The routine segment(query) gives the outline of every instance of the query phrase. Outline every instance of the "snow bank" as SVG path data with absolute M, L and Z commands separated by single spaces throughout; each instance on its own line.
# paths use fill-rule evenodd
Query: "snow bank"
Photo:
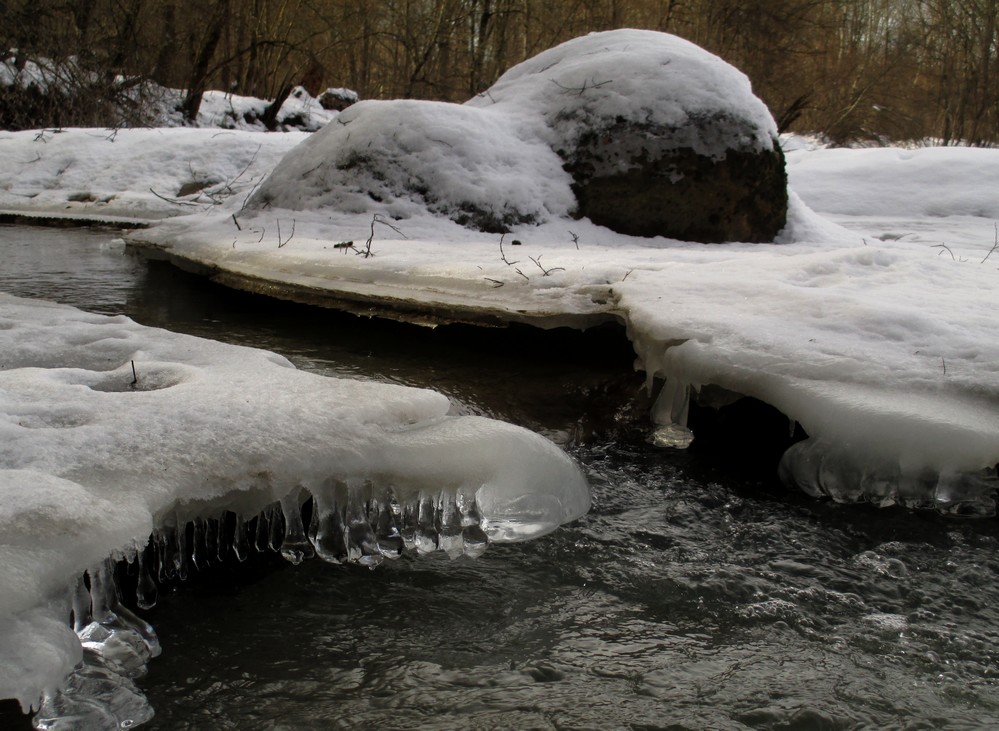
M 279 520 L 288 539 L 282 549 L 296 560 L 313 549 L 325 559 L 375 564 L 406 549 L 443 550 L 452 555 L 481 552 L 486 540 L 513 541 L 540 535 L 588 510 L 588 490 L 578 468 L 555 445 L 523 429 L 483 418 L 448 416 L 449 400 L 429 391 L 384 384 L 325 378 L 298 371 L 280 356 L 142 327 L 125 318 L 91 315 L 72 308 L 0 295 L 0 586 L 0 697 L 17 697 L 25 708 L 36 705 L 41 691 L 51 692 L 80 658 L 80 646 L 66 622 L 72 607 L 80 633 L 97 631 L 81 618 L 92 613 L 96 624 L 129 625 L 125 612 L 93 586 L 107 583 L 106 556 L 175 563 L 178 569 L 203 559 L 206 547 L 220 542 L 217 518 L 225 510 L 249 520 L 263 510 L 271 524 Z M 74 603 L 75 583 L 85 570 L 91 575 L 91 597 Z M 314 499 L 313 526 L 301 526 L 300 503 L 310 496 Z M 147 581 L 157 572 L 147 567 L 140 572 L 140 602 L 151 603 Z M 232 540 L 236 553 L 247 550 L 247 535 L 237 527 Z M 194 546 L 176 531 L 196 520 Z M 159 537 L 150 548 L 145 543 L 154 530 Z
M 266 128 L 261 120 L 271 101 L 254 97 L 243 96 L 218 90 L 207 90 L 203 97 L 195 127 L 264 132 Z M 318 99 L 311 96 L 304 87 L 297 86 L 281 106 L 276 117 L 277 129 L 284 131 L 298 131 L 313 132 L 323 127 L 337 116 L 337 112 L 323 107 Z M 176 90 L 159 88 L 158 113 L 158 126 L 190 126 L 178 109 L 183 99 L 183 93 Z M 348 98 L 353 92 L 343 89 L 344 96 Z
M 0 132 L 0 167 L 5 173 L 0 182 L 0 210 L 96 219 L 118 218 L 153 219 L 208 209 L 232 196 L 241 202 L 289 149 L 308 137 L 305 133 L 270 134 L 185 128 L 181 129 L 70 129 L 58 131 Z
M 788 175 L 794 189 L 810 205 L 821 212 L 854 216 L 903 217 L 926 217 L 968 216 L 999 219 L 999 149 L 948 147 L 928 147 L 911 149 L 885 148 L 855 149 L 824 149 L 789 152 L 787 156 Z

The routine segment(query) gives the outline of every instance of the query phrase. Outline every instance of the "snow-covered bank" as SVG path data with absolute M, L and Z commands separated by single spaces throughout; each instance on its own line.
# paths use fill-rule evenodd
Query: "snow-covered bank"
M 102 561 L 109 556 L 136 559 L 153 530 L 167 530 L 232 511 L 248 519 L 280 501 L 286 552 L 315 550 L 322 558 L 374 564 L 409 547 L 458 554 L 480 552 L 485 542 L 533 538 L 587 512 L 589 491 L 576 465 L 550 442 L 521 428 L 483 418 L 448 416 L 449 400 L 434 392 L 391 385 L 325 378 L 299 371 L 278 355 L 142 327 L 125 318 L 93 315 L 72 308 L 0 295 L 0 587 L 0 697 L 17 697 L 25 708 L 37 704 L 41 691 L 52 692 L 81 657 L 80 641 L 67 622 L 72 609 L 82 636 L 91 612 L 96 623 L 107 625 Z M 175 536 L 162 547 L 180 563 L 196 562 L 205 543 L 187 545 Z M 299 506 L 310 495 L 314 501 L 313 526 L 301 526 Z M 81 601 L 74 586 L 85 570 L 91 575 L 90 595 Z
M 0 212 L 91 220 L 147 221 L 208 209 L 231 197 L 245 198 L 286 152 L 309 136 L 302 132 L 272 134 L 234 130 L 179 128 L 150 129 L 72 129 L 11 132 L 0 130 Z

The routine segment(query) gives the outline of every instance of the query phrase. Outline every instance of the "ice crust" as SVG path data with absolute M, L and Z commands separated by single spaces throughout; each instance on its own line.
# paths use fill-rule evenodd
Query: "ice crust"
M 313 505 L 312 543 L 335 560 L 373 564 L 409 549 L 477 554 L 488 542 L 521 540 L 540 535 L 586 512 L 589 492 L 579 468 L 554 444 L 524 429 L 480 417 L 448 415 L 449 399 L 431 391 L 379 383 L 326 378 L 298 371 L 282 356 L 139 326 L 127 318 L 88 314 L 74 308 L 0 295 L 0 586 L 0 697 L 17 697 L 25 708 L 36 706 L 42 693 L 53 699 L 56 686 L 81 659 L 80 641 L 67 624 L 72 609 L 81 634 L 89 625 L 80 606 L 93 605 L 94 622 L 113 630 L 123 615 L 111 591 L 94 588 L 109 581 L 105 558 L 146 560 L 148 576 L 172 562 L 195 560 L 195 549 L 208 550 L 206 541 L 184 544 L 186 526 L 221 519 L 257 526 L 283 502 L 282 523 L 310 497 Z M 248 550 L 246 529 L 235 529 L 223 541 L 216 526 L 215 555 Z M 90 596 L 74 609 L 75 585 L 86 570 L 90 578 Z M 269 538 L 273 548 L 292 552 L 283 527 Z

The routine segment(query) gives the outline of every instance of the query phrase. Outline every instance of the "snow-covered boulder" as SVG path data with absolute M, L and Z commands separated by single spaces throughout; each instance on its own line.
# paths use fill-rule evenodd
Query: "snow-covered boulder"
M 359 97 L 357 93 L 350 89 L 339 87 L 334 88 L 328 88 L 318 96 L 318 100 L 323 109 L 340 112 L 359 101 Z
M 365 101 L 352 106 L 282 160 L 251 201 L 251 206 L 304 210 L 329 208 L 346 213 L 375 212 L 402 219 L 427 210 L 483 232 L 505 232 L 518 225 L 543 223 L 557 217 L 584 217 L 622 233 L 700 241 L 772 241 L 785 224 L 788 201 L 784 160 L 773 119 L 763 103 L 755 97 L 745 76 L 715 56 L 678 37 L 650 31 L 622 30 L 593 34 L 564 43 L 511 69 L 490 89 L 463 105 L 413 100 Z
M 627 29 L 596 33 L 561 44 L 510 69 L 489 90 L 468 104 L 505 110 L 509 114 L 540 115 L 547 126 L 549 143 L 572 175 L 578 215 L 622 233 L 708 242 L 737 241 L 772 241 L 785 224 L 788 201 L 784 160 L 777 138 L 777 128 L 766 106 L 753 93 L 748 79 L 734 67 L 686 40 L 664 33 Z

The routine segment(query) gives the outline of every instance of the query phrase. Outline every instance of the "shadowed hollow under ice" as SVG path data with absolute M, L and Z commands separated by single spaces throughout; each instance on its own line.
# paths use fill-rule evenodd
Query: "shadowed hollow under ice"
M 0 547 L 0 696 L 36 707 L 43 691 L 58 707 L 51 715 L 70 715 L 72 698 L 52 692 L 81 659 L 81 642 L 103 660 L 88 663 L 71 677 L 70 686 L 108 684 L 134 722 L 127 679 L 159 650 L 151 630 L 115 601 L 109 558 L 139 561 L 139 606 L 155 603 L 156 575 L 180 575 L 225 553 L 274 548 L 294 562 L 314 552 L 326 560 L 374 565 L 408 549 L 477 555 L 489 541 L 516 541 L 541 535 L 587 512 L 589 490 L 576 464 L 551 442 L 524 429 L 482 417 L 448 415 L 450 401 L 439 393 L 401 386 L 323 377 L 299 371 L 279 355 L 139 326 L 126 317 L 90 314 L 70 307 L 0 295 Z M 110 713 L 84 703 L 87 713 Z

